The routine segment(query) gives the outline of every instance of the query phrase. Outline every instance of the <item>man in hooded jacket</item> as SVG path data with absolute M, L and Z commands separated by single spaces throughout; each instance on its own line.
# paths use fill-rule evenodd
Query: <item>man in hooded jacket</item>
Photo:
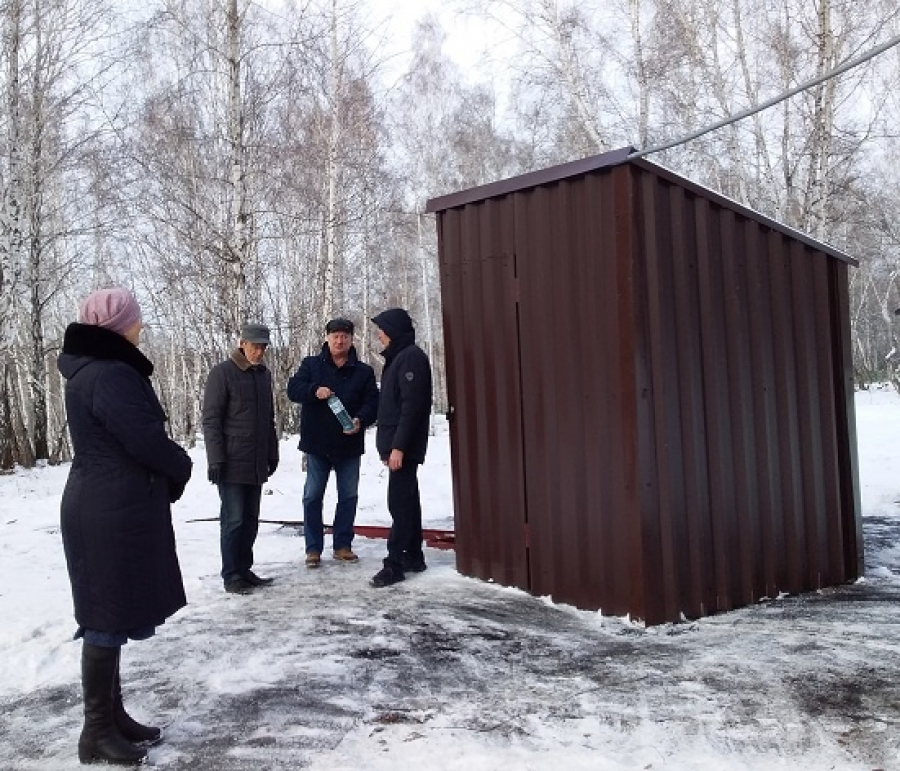
M 385 362 L 382 378 L 377 420 L 376 446 L 383 463 L 390 470 L 387 499 L 392 525 L 388 540 L 388 553 L 382 569 L 372 579 L 372 586 L 385 587 L 404 580 L 406 572 L 420 572 L 426 569 L 422 548 L 422 514 L 417 475 L 419 465 L 424 462 L 427 449 L 432 401 L 432 379 L 430 363 L 426 354 L 416 343 L 413 323 L 407 311 L 401 308 L 391 308 L 373 317 Z

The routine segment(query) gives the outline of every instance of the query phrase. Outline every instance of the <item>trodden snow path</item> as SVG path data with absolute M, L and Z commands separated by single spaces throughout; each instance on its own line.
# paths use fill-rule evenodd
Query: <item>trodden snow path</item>
M 218 578 L 217 524 L 187 521 L 216 513 L 215 491 L 203 479 L 203 451 L 193 450 L 195 477 L 175 512 L 179 551 L 190 604 L 150 640 L 125 646 L 122 665 L 126 701 L 136 718 L 165 724 L 165 742 L 149 751 L 151 767 L 206 771 L 300 769 L 442 770 L 565 769 L 600 771 L 735 769 L 745 770 L 900 769 L 900 464 L 893 446 L 900 433 L 900 398 L 860 394 L 858 408 L 867 569 L 865 579 L 854 585 L 774 600 L 699 621 L 652 628 L 560 605 L 456 574 L 452 552 L 427 549 L 428 570 L 392 588 L 375 590 L 367 584 L 384 554 L 384 541 L 356 539 L 360 563 L 346 566 L 327 558 L 317 571 L 302 567 L 302 540 L 291 527 L 262 526 L 256 552 L 258 573 L 275 576 L 276 584 L 248 596 L 226 595 Z M 81 722 L 78 671 L 80 644 L 69 640 L 75 625 L 56 524 L 65 468 L 44 468 L 0 478 L 0 770 L 79 770 L 75 749 Z M 452 517 L 446 432 L 441 432 L 422 474 L 428 526 L 446 528 Z M 294 442 L 284 442 L 282 464 L 263 502 L 264 518 L 298 520 L 302 478 Z M 359 522 L 386 524 L 384 474 L 375 458 L 367 455 L 363 468 Z

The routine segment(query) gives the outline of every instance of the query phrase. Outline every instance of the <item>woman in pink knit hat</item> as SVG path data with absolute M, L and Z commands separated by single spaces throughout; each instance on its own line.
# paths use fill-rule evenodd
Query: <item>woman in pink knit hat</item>
M 161 729 L 139 724 L 126 713 L 122 703 L 119 669 L 121 645 L 153 636 L 157 627 L 186 604 L 171 518 L 171 503 L 180 497 L 191 474 L 192 463 L 187 453 L 166 434 L 166 417 L 151 384 L 152 364 L 137 347 L 142 326 L 139 304 L 126 288 L 110 288 L 93 292 L 80 305 L 78 321 L 67 326 L 58 366 L 66 380 L 65 403 L 74 456 L 61 504 L 61 531 L 73 596 L 78 638 L 82 638 L 82 682 L 85 720 L 78 747 L 80 762 L 135 765 L 146 759 L 146 746 L 161 741 Z

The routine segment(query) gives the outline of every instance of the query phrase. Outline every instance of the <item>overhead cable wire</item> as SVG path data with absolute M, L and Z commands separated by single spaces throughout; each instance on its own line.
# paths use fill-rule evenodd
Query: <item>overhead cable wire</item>
M 630 155 L 628 159 L 635 159 L 676 147 L 713 131 L 744 119 L 786 100 L 801 92 L 832 78 L 836 77 L 853 68 L 879 55 L 900 43 L 900 34 L 855 59 L 845 62 L 832 70 L 806 82 L 761 104 L 707 126 L 677 140 L 638 151 Z

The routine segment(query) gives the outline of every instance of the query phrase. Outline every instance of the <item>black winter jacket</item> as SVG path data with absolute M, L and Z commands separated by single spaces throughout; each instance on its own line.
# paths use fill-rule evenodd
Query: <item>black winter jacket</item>
M 224 464 L 221 482 L 236 484 L 261 485 L 269 478 L 269 469 L 278 464 L 279 451 L 274 418 L 274 408 L 271 373 L 263 364 L 251 365 L 239 348 L 232 352 L 230 358 L 212 368 L 206 382 L 202 411 L 203 429 L 208 465 Z
M 350 348 L 347 362 L 339 368 L 335 366 L 326 342 L 319 354 L 304 358 L 297 371 L 289 380 L 287 387 L 288 399 L 301 405 L 301 416 L 299 449 L 304 452 L 320 455 L 335 461 L 364 454 L 364 430 L 376 421 L 379 397 L 374 371 L 370 366 L 359 360 L 355 347 Z M 318 399 L 314 393 L 322 385 L 334 392 L 343 403 L 350 416 L 360 419 L 361 431 L 351 435 L 344 434 L 341 425 L 325 400 Z
M 427 448 L 432 400 L 432 381 L 430 363 L 424 351 L 416 345 L 414 332 L 406 332 L 394 338 L 382 353 L 385 359 L 377 420 L 376 446 L 381 458 L 386 460 L 393 448 L 404 451 L 404 459 L 420 463 L 424 461 Z
M 167 436 L 164 425 L 166 418 L 150 382 L 153 366 L 135 346 L 115 332 L 94 325 L 72 324 L 66 330 L 58 367 L 66 379 L 65 402 L 74 455 L 61 503 L 61 533 L 73 595 L 76 621 L 80 626 L 99 631 L 122 633 L 160 624 L 186 604 L 171 518 L 170 499 L 177 499 L 190 477 L 192 462 L 184 450 Z

